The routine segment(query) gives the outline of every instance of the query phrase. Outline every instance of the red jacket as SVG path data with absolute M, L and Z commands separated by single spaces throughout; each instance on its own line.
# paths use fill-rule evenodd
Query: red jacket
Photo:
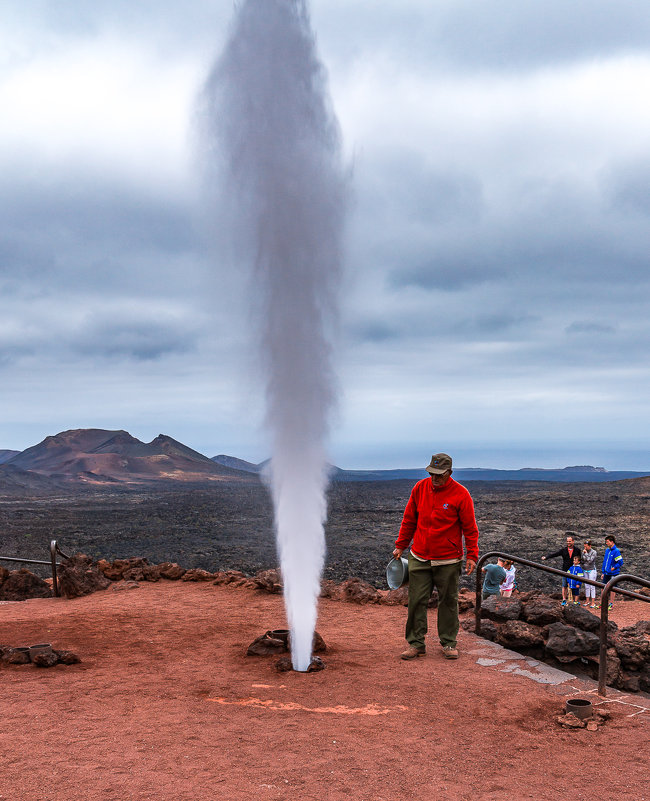
M 463 537 L 468 559 L 478 562 L 478 530 L 475 518 L 473 502 L 468 490 L 450 477 L 442 487 L 435 488 L 430 478 L 423 479 L 414 486 L 405 510 L 398 537 L 395 543 L 397 548 L 404 549 L 412 543 L 411 552 L 424 559 L 443 560 L 463 557 Z

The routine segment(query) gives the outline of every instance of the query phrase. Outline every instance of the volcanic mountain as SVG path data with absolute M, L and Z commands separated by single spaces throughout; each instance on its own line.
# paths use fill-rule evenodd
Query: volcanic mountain
M 76 429 L 47 437 L 40 443 L 21 452 L 7 461 L 0 470 L 16 468 L 47 476 L 96 484 L 117 483 L 142 483 L 161 480 L 200 482 L 252 478 L 249 474 L 220 465 L 203 455 L 168 436 L 161 434 L 149 443 L 144 443 L 122 430 L 114 431 L 99 429 Z

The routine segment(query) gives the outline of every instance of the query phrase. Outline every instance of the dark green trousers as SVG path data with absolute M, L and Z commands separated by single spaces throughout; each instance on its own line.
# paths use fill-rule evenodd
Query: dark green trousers
M 456 647 L 457 636 L 459 628 L 458 605 L 458 585 L 462 566 L 461 562 L 433 567 L 427 562 L 421 562 L 409 553 L 408 561 L 409 573 L 408 614 L 406 626 L 406 641 L 417 648 L 425 648 L 425 636 L 428 630 L 427 613 L 427 605 L 434 588 L 438 591 L 437 629 L 441 645 Z

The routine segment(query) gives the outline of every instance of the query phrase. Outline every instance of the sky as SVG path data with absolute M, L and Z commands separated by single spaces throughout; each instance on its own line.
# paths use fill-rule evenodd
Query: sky
M 650 21 L 646 0 L 372 0 L 312 0 L 311 19 L 340 126 L 351 182 L 339 330 L 334 349 L 338 402 L 330 430 L 331 461 L 345 469 L 425 466 L 433 452 L 448 451 L 458 467 L 558 467 L 581 464 L 633 470 L 650 470 L 650 358 L 650 104 Z M 0 2 L 0 449 L 22 450 L 61 430 L 90 427 L 126 430 L 145 442 L 163 432 L 209 456 L 225 453 L 257 463 L 268 456 L 261 387 L 250 349 L 249 301 L 242 277 L 230 269 L 216 244 L 220 227 L 204 191 L 209 167 L 196 141 L 197 96 L 228 35 L 235 4 L 224 0 L 92 0 Z

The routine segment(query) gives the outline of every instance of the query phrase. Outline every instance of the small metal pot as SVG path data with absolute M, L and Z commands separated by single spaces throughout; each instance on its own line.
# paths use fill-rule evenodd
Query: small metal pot
M 408 559 L 402 556 L 398 559 L 392 558 L 386 567 L 386 578 L 389 588 L 392 590 L 398 589 L 408 584 Z
M 565 709 L 567 713 L 571 713 L 581 720 L 592 717 L 593 713 L 592 703 L 590 700 L 578 698 L 573 698 L 566 701 Z
M 287 629 L 276 629 L 268 632 L 269 636 L 275 639 L 282 641 L 287 648 L 289 648 L 290 631 Z
M 29 646 L 28 651 L 31 660 L 35 656 L 42 653 L 51 652 L 52 650 L 52 645 L 49 643 L 42 643 Z

